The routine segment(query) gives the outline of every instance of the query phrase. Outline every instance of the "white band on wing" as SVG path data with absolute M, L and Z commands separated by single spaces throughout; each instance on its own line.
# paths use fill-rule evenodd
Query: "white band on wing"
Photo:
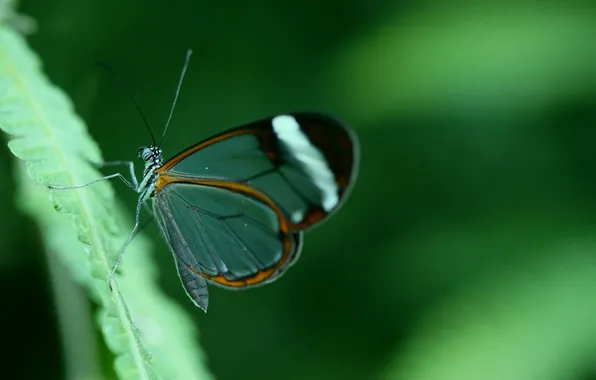
M 308 138 L 302 131 L 299 124 L 294 117 L 287 115 L 281 115 L 272 119 L 273 128 L 279 140 L 283 143 L 293 156 L 303 167 L 314 183 L 322 192 L 322 207 L 326 212 L 330 212 L 339 203 L 338 188 L 334 175 L 329 167 L 325 158 L 321 152 L 310 142 Z

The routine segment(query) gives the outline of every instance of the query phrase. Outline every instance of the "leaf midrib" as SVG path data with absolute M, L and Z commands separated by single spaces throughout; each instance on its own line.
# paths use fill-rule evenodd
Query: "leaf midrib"
M 5 53 L 1 53 L 4 59 L 9 74 L 13 79 L 14 84 L 22 94 L 25 100 L 30 106 L 40 125 L 42 125 L 46 134 L 52 142 L 52 146 L 61 148 L 55 149 L 62 165 L 73 184 L 75 184 L 76 175 L 64 153 L 62 146 L 52 131 L 51 124 L 48 120 L 43 109 L 38 103 L 34 97 L 29 95 L 30 93 L 29 88 L 25 82 L 11 59 Z M 137 368 L 144 370 L 139 372 L 143 379 L 150 379 L 141 350 L 137 344 L 137 340 L 134 333 L 131 329 L 132 322 L 129 317 L 117 284 L 114 280 L 113 290 L 116 295 L 115 301 L 121 323 L 126 331 L 133 355 L 137 364 Z M 98 227 L 93 221 L 87 199 L 87 195 L 85 195 L 83 189 L 75 189 L 82 211 L 82 216 L 86 218 L 94 244 L 92 248 L 97 249 L 107 278 L 108 278 L 111 271 L 107 258 L 106 250 L 103 246 Z

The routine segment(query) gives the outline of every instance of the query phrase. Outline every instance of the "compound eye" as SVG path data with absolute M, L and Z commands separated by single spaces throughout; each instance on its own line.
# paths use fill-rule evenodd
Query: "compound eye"
M 141 159 L 143 158 L 143 153 L 145 148 L 144 147 L 140 147 L 139 149 L 138 147 L 137 153 L 137 157 Z

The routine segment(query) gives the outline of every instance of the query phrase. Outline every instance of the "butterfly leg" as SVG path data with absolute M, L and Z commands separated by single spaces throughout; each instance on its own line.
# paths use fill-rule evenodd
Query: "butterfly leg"
M 139 228 L 139 225 L 141 209 L 144 203 L 144 202 L 141 198 L 137 203 L 136 211 L 135 216 L 135 223 L 133 229 L 118 256 L 115 264 L 111 271 L 108 284 L 109 282 L 110 290 L 114 275 L 119 264 L 127 248 L 136 234 Z
M 130 182 L 125 176 L 120 173 L 113 174 L 94 180 L 83 185 L 69 186 L 60 186 L 48 185 L 47 188 L 54 190 L 66 190 L 83 188 L 101 181 L 113 179 L 118 178 L 124 182 L 128 187 L 137 192 L 138 186 L 138 181 L 134 171 L 134 163 L 131 161 L 115 161 L 111 162 L 106 162 L 98 166 L 101 167 L 105 166 L 120 165 L 128 165 L 131 178 Z
M 152 222 L 154 219 L 154 215 L 152 214 L 150 214 L 150 216 L 146 221 L 141 224 L 140 225 L 136 232 L 134 232 L 131 242 L 132 242 L 133 239 L 147 227 L 149 226 L 150 222 Z M 147 210 L 151 210 L 149 209 L 147 208 Z
M 48 188 L 54 190 L 66 190 L 83 188 L 102 181 L 111 179 L 118 178 L 124 182 L 127 186 L 136 191 L 137 187 L 132 183 L 125 178 L 121 173 L 115 173 L 89 182 L 83 185 L 71 186 L 61 186 L 47 185 Z
M 138 188 L 138 181 L 135 173 L 134 166 L 134 162 L 132 161 L 108 161 L 110 162 L 105 162 L 100 166 L 102 167 L 111 166 L 122 165 L 126 165 L 129 167 L 130 177 L 132 181 L 132 183 L 135 187 L 135 189 Z

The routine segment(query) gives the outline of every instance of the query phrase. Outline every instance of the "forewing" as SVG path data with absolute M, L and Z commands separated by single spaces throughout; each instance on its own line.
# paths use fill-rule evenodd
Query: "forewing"
M 250 195 L 222 188 L 186 183 L 170 183 L 159 190 L 154 199 L 154 208 L 171 248 L 180 264 L 194 275 L 225 287 L 238 288 L 270 282 L 276 278 L 294 261 L 300 251 L 302 235 L 290 231 L 280 211 L 265 202 Z
M 244 183 L 261 191 L 274 201 L 294 230 L 303 230 L 322 220 L 338 208 L 347 196 L 357 173 L 358 155 L 357 139 L 351 131 L 334 119 L 318 114 L 293 114 L 264 119 L 232 130 L 203 141 L 173 157 L 158 170 L 165 182 L 168 177 L 185 177 L 197 179 Z

